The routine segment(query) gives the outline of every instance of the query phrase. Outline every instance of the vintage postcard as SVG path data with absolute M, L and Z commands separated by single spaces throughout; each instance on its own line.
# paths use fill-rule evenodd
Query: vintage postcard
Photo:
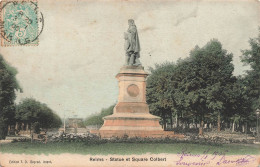
M 190 167 L 195 166 L 214 167 L 218 166 L 233 167 L 237 166 L 252 167 L 260 167 L 260 21 L 260 0 L 150 0 L 8 0 L 1 0 L 0 5 L 0 167 L 97 167 L 101 166 L 118 167 L 130 166 L 143 167 Z

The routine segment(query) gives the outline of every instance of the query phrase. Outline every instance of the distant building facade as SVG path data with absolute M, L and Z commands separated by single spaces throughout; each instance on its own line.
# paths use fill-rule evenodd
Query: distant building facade
M 84 127 L 83 122 L 83 118 L 68 118 L 68 128 L 83 128 Z

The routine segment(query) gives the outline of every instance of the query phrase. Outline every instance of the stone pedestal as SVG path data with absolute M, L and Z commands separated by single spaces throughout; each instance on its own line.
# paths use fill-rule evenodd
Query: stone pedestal
M 119 91 L 118 102 L 114 109 L 113 114 L 108 116 L 104 117 L 104 123 L 99 132 L 102 138 L 121 137 L 125 135 L 132 137 L 162 137 L 166 135 L 159 123 L 160 117 L 155 116 L 149 113 L 149 108 L 146 102 L 146 78 L 148 74 L 144 70 L 143 66 L 123 66 L 120 70 L 116 77 L 119 82 Z

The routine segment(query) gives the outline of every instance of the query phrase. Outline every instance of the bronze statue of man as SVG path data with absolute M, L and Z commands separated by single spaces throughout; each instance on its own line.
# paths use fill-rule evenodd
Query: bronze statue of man
M 127 31 L 127 32 L 124 33 L 125 42 L 125 46 L 126 56 L 125 65 L 136 66 L 142 65 L 139 59 L 140 57 L 140 46 L 138 34 L 136 26 L 133 19 L 129 19 L 128 21 L 129 27 Z

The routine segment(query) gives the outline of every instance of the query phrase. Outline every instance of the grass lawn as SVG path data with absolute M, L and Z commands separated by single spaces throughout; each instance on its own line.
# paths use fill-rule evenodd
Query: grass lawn
M 58 154 L 62 153 L 83 154 L 99 155 L 116 154 L 126 155 L 131 154 L 141 154 L 150 153 L 154 154 L 165 153 L 170 153 L 175 154 L 180 153 L 183 149 L 187 149 L 188 152 L 193 153 L 203 153 L 204 151 L 209 149 L 208 155 L 216 151 L 219 152 L 223 152 L 227 150 L 227 155 L 240 155 L 238 154 L 244 155 L 248 154 L 252 155 L 255 154 L 255 155 L 260 153 L 259 149 L 259 145 L 251 145 L 227 144 L 220 146 L 202 145 L 198 144 L 180 143 L 115 143 L 93 144 L 87 144 L 83 142 L 68 143 L 46 143 L 48 144 L 40 143 L 19 142 L 15 143 L 1 144 L 0 147 L 0 152 L 7 153 L 23 154 L 21 153 L 30 154 Z

